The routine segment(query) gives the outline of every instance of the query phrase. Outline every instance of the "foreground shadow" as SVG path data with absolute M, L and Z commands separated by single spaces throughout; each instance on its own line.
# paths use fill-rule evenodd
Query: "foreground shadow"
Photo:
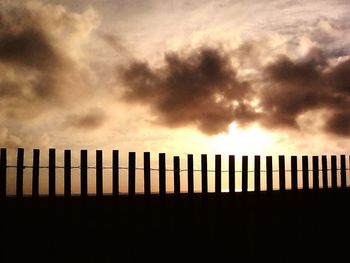
M 333 261 L 347 256 L 347 239 L 350 233 L 349 223 L 350 219 L 349 206 L 350 192 L 346 190 L 330 190 L 324 191 L 306 191 L 274 192 L 223 194 L 219 196 L 214 194 L 203 195 L 199 194 L 161 197 L 157 195 L 149 197 L 137 196 L 131 198 L 126 196 L 98 198 L 94 197 L 82 198 L 31 198 L 13 199 L 9 198 L 1 203 L 2 217 L 2 256 L 5 262 L 187 262 L 210 261 L 214 262 L 225 261 L 229 262 L 256 261 L 296 262 L 310 260 L 328 259 Z

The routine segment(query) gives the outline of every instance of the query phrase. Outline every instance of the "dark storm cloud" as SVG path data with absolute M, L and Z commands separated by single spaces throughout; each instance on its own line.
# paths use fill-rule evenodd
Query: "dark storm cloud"
M 328 112 L 331 117 L 324 120 L 324 129 L 335 134 L 350 136 L 350 126 L 345 123 L 348 115 L 350 98 L 350 61 L 344 61 L 334 66 L 330 66 L 323 52 L 318 49 L 313 49 L 304 58 L 294 61 L 287 57 L 282 57 L 265 68 L 264 73 L 266 77 L 265 87 L 261 91 L 260 99 L 263 112 L 262 124 L 270 128 L 286 127 L 289 128 L 299 128 L 297 118 L 308 111 L 317 110 L 324 110 Z
M 350 60 L 346 60 L 335 67 L 327 74 L 328 81 L 331 86 L 336 90 L 334 91 L 343 94 L 350 95 Z
M 70 115 L 66 118 L 65 125 L 67 127 L 71 127 L 79 129 L 90 130 L 95 129 L 100 127 L 104 124 L 106 120 L 106 116 L 104 112 L 100 109 L 94 108 L 87 111 L 89 112 L 83 113 Z
M 332 69 L 327 75 L 327 79 L 329 84 L 334 90 L 334 94 L 337 98 L 336 102 L 332 105 L 334 110 L 332 115 L 325 124 L 325 130 L 334 134 L 344 136 L 350 137 L 350 59 L 341 63 Z
M 337 135 L 349 137 L 350 135 L 350 113 L 349 109 L 344 109 L 344 112 L 337 112 L 335 113 L 328 119 L 327 124 L 324 129 L 329 132 Z
M 7 23 L 1 23 L 2 20 L 0 16 L 0 27 L 3 28 L 0 37 L 0 60 L 3 62 L 18 65 L 36 68 L 38 69 L 53 68 L 57 67 L 60 63 L 60 59 L 56 51 L 50 42 L 50 39 L 46 36 L 44 31 L 40 27 L 35 25 L 32 20 L 27 21 L 29 25 L 23 25 L 23 28 L 18 29 L 11 25 L 7 25 Z
M 149 105 L 158 118 L 159 122 L 169 127 L 195 126 L 204 133 L 210 135 L 226 131 L 230 123 L 234 121 L 242 122 L 255 119 L 257 116 L 247 104 L 252 96 L 252 90 L 248 83 L 237 80 L 236 71 L 232 68 L 229 56 L 223 50 L 211 48 L 200 48 L 191 52 L 190 54 L 170 53 L 165 55 L 164 65 L 156 69 L 150 67 L 148 63 L 135 61 L 121 71 L 120 76 L 125 86 L 125 99 L 130 102 L 134 102 Z
M 328 94 L 325 94 L 325 90 L 323 86 L 323 77 L 322 70 L 328 65 L 321 51 L 317 50 L 313 50 L 304 58 L 298 61 L 293 61 L 289 58 L 285 56 L 279 58 L 263 70 L 266 77 L 266 82 L 265 86 L 261 91 L 261 106 L 263 107 L 265 115 L 263 121 L 265 125 L 272 128 L 277 126 L 284 127 L 297 128 L 297 124 L 296 120 L 299 115 L 307 111 L 321 106 L 328 98 Z

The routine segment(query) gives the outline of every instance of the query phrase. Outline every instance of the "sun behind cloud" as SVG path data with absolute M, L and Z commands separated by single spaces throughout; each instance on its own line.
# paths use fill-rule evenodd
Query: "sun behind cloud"
M 235 123 L 233 123 L 229 126 L 229 130 L 227 134 L 223 134 L 216 136 L 210 140 L 210 146 L 213 152 L 217 153 L 228 154 L 235 154 L 239 156 L 244 155 L 260 155 L 258 154 L 269 152 L 273 146 L 274 139 L 272 134 L 261 128 L 257 126 L 251 127 L 247 129 L 239 129 Z

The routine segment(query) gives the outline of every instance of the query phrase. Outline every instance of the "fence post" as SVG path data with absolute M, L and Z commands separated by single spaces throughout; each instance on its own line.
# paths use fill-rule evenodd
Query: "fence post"
M 230 194 L 235 193 L 235 156 L 233 155 L 229 155 L 229 192 L 232 193 Z
M 202 194 L 207 194 L 208 192 L 208 182 L 207 165 L 207 155 L 205 154 L 201 154 L 201 172 L 202 182 L 201 191 L 202 189 Z
M 39 168 L 40 154 L 40 150 L 38 149 L 34 149 L 33 152 L 33 161 L 32 180 L 32 197 L 38 197 L 39 195 Z
M 261 188 L 260 177 L 261 177 L 260 156 L 254 156 L 254 191 L 256 192 L 260 192 Z
M 87 197 L 88 193 L 88 154 L 87 150 L 81 150 L 80 155 L 80 165 L 81 183 L 81 196 L 83 197 Z
M 119 194 L 119 151 L 117 150 L 112 150 L 112 179 L 113 177 L 112 186 L 112 192 L 113 196 L 118 196 Z
M 159 153 L 159 192 L 160 196 L 165 196 L 166 192 L 166 158 L 165 153 Z
M 193 156 L 192 154 L 188 154 L 187 157 L 187 161 L 188 179 L 188 193 L 189 195 L 193 195 L 194 191 L 194 183 L 193 166 Z
M 302 170 L 303 186 L 303 190 L 309 190 L 309 176 L 308 178 L 309 174 L 308 161 L 308 156 L 302 156 Z
M 98 197 L 102 197 L 103 195 L 103 155 L 102 150 L 96 150 L 96 196 Z
M 49 196 L 50 198 L 54 198 L 56 194 L 56 150 L 52 148 L 50 149 L 49 150 L 49 176 Z
M 247 192 L 248 188 L 248 156 L 242 156 L 242 192 Z
M 64 195 L 67 199 L 67 197 L 71 197 L 71 150 L 64 150 Z
M 313 188 L 314 190 L 318 190 L 319 188 L 319 160 L 318 156 L 314 156 L 312 157 L 313 167 Z
M 280 154 L 279 159 L 279 190 L 283 192 L 284 190 L 285 192 L 285 186 L 286 188 L 285 183 L 285 156 L 281 156 Z
M 340 170 L 341 178 L 341 188 L 344 189 L 346 188 L 346 164 L 345 155 L 342 155 L 340 156 L 341 160 L 341 172 Z
M 221 192 L 221 155 L 215 155 L 215 192 L 216 194 L 220 194 Z
M 328 171 L 327 156 L 323 155 L 322 158 L 322 181 L 323 189 L 327 189 L 328 187 Z
M 267 190 L 268 192 L 272 192 L 273 190 L 273 173 L 272 156 L 267 156 L 266 159 L 266 178 Z
M 291 187 L 293 191 L 294 191 L 298 190 L 298 173 L 297 160 L 297 156 L 291 156 Z
M 181 195 L 180 194 L 180 158 L 178 156 L 174 156 L 173 160 L 174 162 L 174 194 L 177 196 Z
M 151 175 L 150 170 L 151 172 L 150 163 L 150 152 L 144 152 L 144 193 L 146 196 L 150 196 L 151 194 Z
M 23 197 L 23 179 L 24 161 L 24 149 L 22 148 L 18 148 L 17 153 L 17 169 L 16 188 L 16 196 L 20 198 Z
M 6 192 L 7 174 L 7 149 L 5 148 L 1 148 L 0 153 L 0 197 L 1 199 L 5 199 L 6 197 Z
M 128 161 L 129 162 L 128 166 L 128 195 L 130 196 L 134 196 L 135 194 L 135 179 L 136 161 L 136 153 L 134 152 L 129 152 L 129 156 Z
M 331 187 L 332 189 L 336 189 L 337 187 L 337 162 L 336 157 L 337 156 L 333 155 L 331 157 Z

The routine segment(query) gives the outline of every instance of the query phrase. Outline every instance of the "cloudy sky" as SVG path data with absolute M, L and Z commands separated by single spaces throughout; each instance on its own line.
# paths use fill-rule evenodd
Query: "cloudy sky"
M 18 147 L 46 149 L 52 147 L 59 149 L 118 149 L 124 152 L 133 151 L 140 152 L 147 151 L 184 155 L 188 153 L 257 154 L 265 155 L 290 154 L 319 154 L 347 153 L 350 145 L 350 4 L 348 0 L 283 1 L 279 0 L 216 1 L 106 0 L 42 0 L 38 1 L 0 0 L 0 146 L 14 149 Z

